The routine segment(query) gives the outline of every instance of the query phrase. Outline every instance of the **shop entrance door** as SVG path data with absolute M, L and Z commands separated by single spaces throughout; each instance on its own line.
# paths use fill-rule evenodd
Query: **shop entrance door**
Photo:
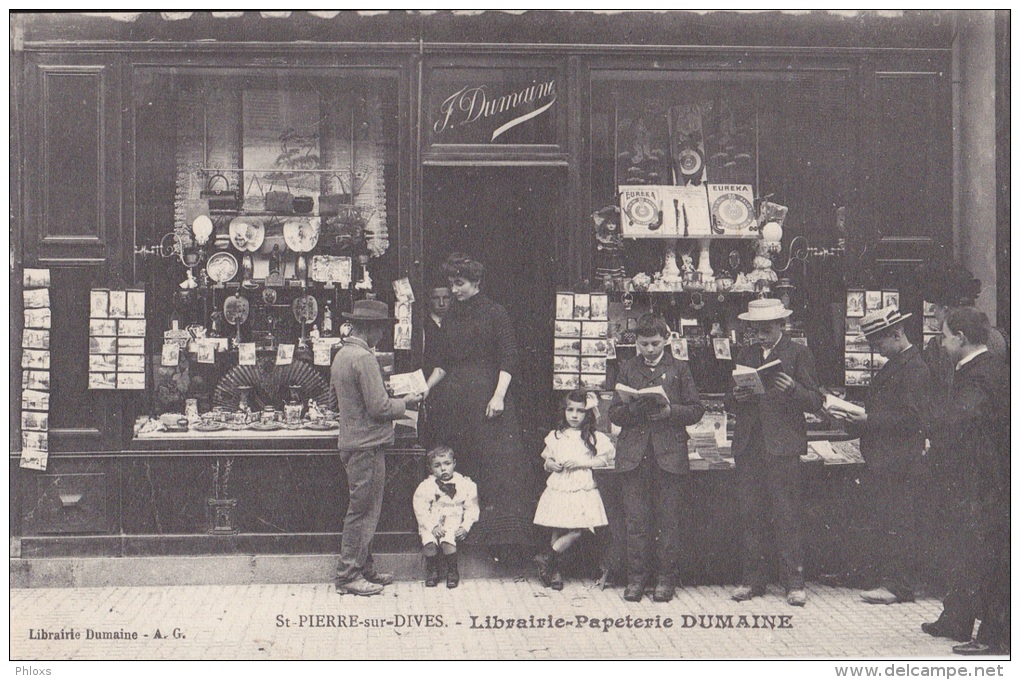
M 557 226 L 564 223 L 562 192 L 567 172 L 554 168 L 486 167 L 474 168 L 432 167 L 425 169 L 423 188 L 423 245 L 426 287 L 442 277 L 440 265 L 450 252 L 463 252 L 482 262 L 487 268 L 481 291 L 506 308 L 515 326 L 520 355 L 520 375 L 514 375 L 512 386 L 529 450 L 539 454 L 543 437 L 553 425 L 555 394 L 552 389 L 552 344 L 557 267 L 566 265 L 557 264 Z

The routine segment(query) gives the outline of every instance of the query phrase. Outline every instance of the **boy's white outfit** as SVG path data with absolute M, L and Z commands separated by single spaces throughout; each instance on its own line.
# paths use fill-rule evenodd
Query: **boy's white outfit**
M 441 482 L 434 476 L 430 476 L 420 483 L 413 496 L 413 508 L 419 527 L 419 532 L 423 544 L 443 542 L 456 545 L 456 531 L 461 528 L 467 533 L 479 518 L 479 508 L 476 484 L 469 478 L 454 471 L 449 482 Z M 442 527 L 443 535 L 437 539 L 432 530 L 437 526 Z

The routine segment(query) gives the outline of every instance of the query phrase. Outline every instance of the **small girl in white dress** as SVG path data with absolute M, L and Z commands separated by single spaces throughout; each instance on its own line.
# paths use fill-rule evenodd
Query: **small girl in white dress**
M 556 590 L 563 589 L 563 581 L 558 566 L 559 558 L 574 544 L 584 531 L 607 525 L 606 513 L 592 473 L 592 467 L 610 467 L 616 450 L 606 434 L 595 430 L 598 398 L 595 393 L 576 390 L 566 395 L 558 427 L 546 436 L 542 456 L 545 461 L 545 470 L 551 473 L 547 481 L 547 486 L 538 503 L 534 521 L 536 525 L 552 528 L 550 547 L 536 557 L 541 583 Z

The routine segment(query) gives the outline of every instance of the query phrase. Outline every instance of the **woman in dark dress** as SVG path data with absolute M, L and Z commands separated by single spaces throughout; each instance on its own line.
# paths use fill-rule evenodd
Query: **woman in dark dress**
M 452 254 L 443 265 L 443 271 L 448 276 L 454 301 L 444 319 L 435 358 L 435 367 L 428 379 L 432 445 L 443 444 L 453 447 L 457 457 L 459 471 L 477 483 L 481 509 L 480 518 L 471 533 L 470 541 L 478 544 L 529 547 L 533 544 L 533 516 L 539 489 L 538 472 L 525 448 L 513 397 L 507 391 L 517 370 L 518 352 L 510 319 L 505 309 L 479 291 L 484 265 L 462 254 Z

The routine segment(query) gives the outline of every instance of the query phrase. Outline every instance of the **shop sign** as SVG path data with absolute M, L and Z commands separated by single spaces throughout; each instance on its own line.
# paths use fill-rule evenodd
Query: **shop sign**
M 443 78 L 441 83 L 434 83 L 436 91 L 431 100 L 431 130 L 433 144 L 555 144 L 555 112 L 553 108 L 558 96 L 558 84 L 555 77 L 535 77 L 523 82 L 505 80 L 499 83 L 471 81 L 450 83 L 451 79 Z

